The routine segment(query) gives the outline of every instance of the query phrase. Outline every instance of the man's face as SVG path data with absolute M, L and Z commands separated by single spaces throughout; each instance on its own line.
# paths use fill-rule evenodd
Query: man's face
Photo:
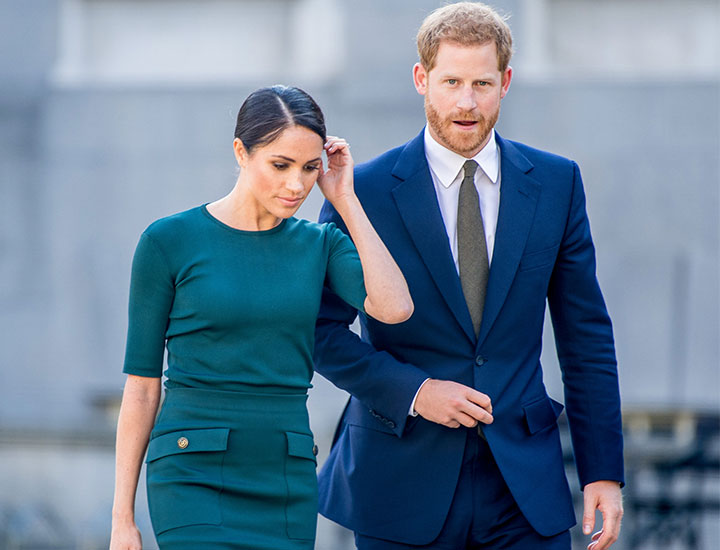
M 497 50 L 494 41 L 481 45 L 465 46 L 452 42 L 441 42 L 437 53 L 435 66 L 428 72 L 420 63 L 414 66 L 414 81 L 418 93 L 425 96 L 425 109 L 431 135 L 434 139 L 447 148 L 470 159 L 481 150 L 488 141 L 490 132 L 498 119 L 501 100 L 507 93 L 513 71 L 509 66 L 502 74 L 498 69 Z

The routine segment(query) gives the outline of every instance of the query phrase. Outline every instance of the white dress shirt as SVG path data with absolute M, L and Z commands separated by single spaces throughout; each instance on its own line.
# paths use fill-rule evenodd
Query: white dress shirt
M 468 159 L 446 148 L 434 139 L 426 126 L 424 133 L 425 152 L 456 269 L 459 274 L 457 235 L 457 221 L 459 190 L 464 176 L 463 165 Z M 478 193 L 486 241 L 489 264 L 492 260 L 499 208 L 500 192 L 499 170 L 500 166 L 499 153 L 493 128 L 488 142 L 482 150 L 472 157 L 478 164 L 480 169 L 475 172 L 474 182 Z M 426 379 L 416 393 L 409 410 L 410 416 L 417 416 L 414 406 L 420 389 L 430 379 Z
M 455 264 L 458 270 L 457 235 L 457 220 L 459 189 L 464 176 L 462 168 L 468 159 L 440 145 L 431 135 L 427 127 L 424 132 L 425 152 Z M 471 159 L 478 163 L 480 169 L 475 172 L 475 184 L 479 198 L 488 253 L 488 261 L 492 262 L 499 207 L 500 192 L 499 173 L 499 153 L 493 128 L 488 144 Z

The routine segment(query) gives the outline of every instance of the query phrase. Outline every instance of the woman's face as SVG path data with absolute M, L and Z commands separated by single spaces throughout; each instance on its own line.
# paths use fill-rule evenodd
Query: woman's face
M 287 218 L 292 216 L 304 201 L 319 176 L 322 165 L 323 140 L 320 136 L 307 128 L 299 126 L 293 126 L 286 129 L 273 141 L 266 145 L 258 147 L 248 154 L 239 139 L 235 139 L 234 146 L 236 157 L 241 168 L 240 177 L 256 206 L 258 218 Z

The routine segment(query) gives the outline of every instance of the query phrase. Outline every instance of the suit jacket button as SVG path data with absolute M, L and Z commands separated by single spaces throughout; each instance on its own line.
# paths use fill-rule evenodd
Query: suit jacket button
M 319 449 L 317 445 L 313 445 L 312 452 L 314 456 L 317 456 L 319 451 Z
M 177 440 L 177 444 L 180 449 L 185 449 L 187 448 L 189 444 L 189 440 L 185 437 L 181 437 Z
M 392 429 L 394 429 L 396 426 L 396 424 L 392 421 L 387 421 L 387 426 Z
M 478 355 L 475 359 L 475 361 L 476 365 L 481 366 L 482 366 L 485 364 L 486 360 L 487 359 L 482 356 Z

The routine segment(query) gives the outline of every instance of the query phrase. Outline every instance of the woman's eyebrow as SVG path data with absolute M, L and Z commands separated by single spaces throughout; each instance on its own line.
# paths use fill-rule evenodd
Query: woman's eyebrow
M 283 155 L 277 154 L 272 155 L 273 158 L 278 158 L 292 163 L 296 162 L 296 160 L 290 157 Z M 307 164 L 315 162 L 319 162 L 322 160 L 321 157 L 318 157 L 307 161 L 305 164 Z
M 276 154 L 271 156 L 285 160 L 289 162 L 295 162 L 295 159 L 293 159 L 289 157 L 282 155 Z

